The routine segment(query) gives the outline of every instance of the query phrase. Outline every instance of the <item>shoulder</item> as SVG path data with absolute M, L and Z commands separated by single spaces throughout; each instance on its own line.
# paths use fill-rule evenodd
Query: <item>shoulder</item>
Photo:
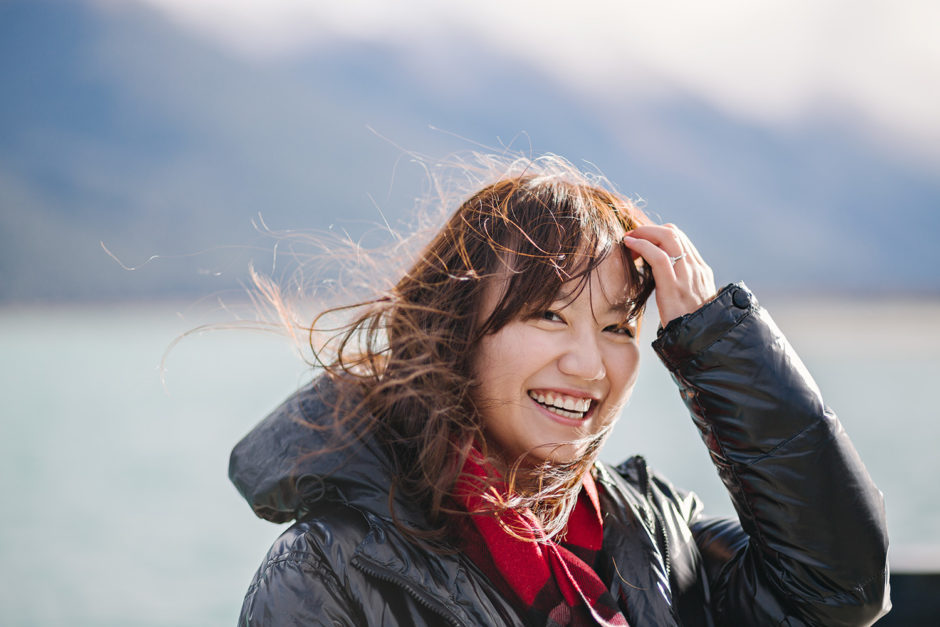
M 292 525 L 281 534 L 270 548 L 256 578 L 265 576 L 267 572 L 281 564 L 290 563 L 313 565 L 341 572 L 346 561 L 343 557 L 350 556 L 370 532 L 370 525 L 363 515 L 355 509 L 336 502 L 322 501 L 322 505 Z
M 239 624 L 243 627 L 274 627 L 302 625 L 402 625 L 416 626 L 445 624 L 519 624 L 510 603 L 459 553 L 437 554 L 416 545 L 406 539 L 392 521 L 338 502 L 327 501 L 285 531 L 274 543 L 257 572 L 246 595 Z
M 693 528 L 702 519 L 703 506 L 696 494 L 677 488 L 663 476 L 649 469 L 643 457 L 635 456 L 615 467 L 604 464 L 598 464 L 598 479 L 604 489 L 611 510 L 608 514 L 628 519 L 635 518 L 654 536 L 669 543 L 668 550 L 674 558 L 686 553 L 696 554 Z
M 606 483 L 611 483 L 628 492 L 628 496 L 660 511 L 670 511 L 689 523 L 701 514 L 702 506 L 696 494 L 676 487 L 665 477 L 649 467 L 644 457 L 636 455 L 614 467 L 603 463 L 598 464 L 600 476 L 607 477 Z
M 360 512 L 340 503 L 326 501 L 315 511 L 286 529 L 272 545 L 254 576 L 244 599 L 240 625 L 279 625 L 278 615 L 308 624 L 357 624 L 359 608 L 349 584 L 352 557 L 371 530 L 370 524 Z
M 666 478 L 648 467 L 645 459 L 640 456 L 634 456 L 614 468 L 616 475 L 640 494 L 640 504 L 639 509 L 642 516 L 653 528 L 660 527 L 670 546 L 670 550 L 674 558 L 682 554 L 697 554 L 695 535 L 700 524 L 709 519 L 704 514 L 704 507 L 698 496 L 693 492 L 676 487 Z M 731 522 L 740 530 L 740 526 L 736 521 Z

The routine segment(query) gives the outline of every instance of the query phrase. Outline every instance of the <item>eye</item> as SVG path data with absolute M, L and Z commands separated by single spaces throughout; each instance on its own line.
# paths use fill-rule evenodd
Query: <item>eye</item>
M 553 311 L 548 310 L 537 315 L 540 320 L 544 320 L 556 322 L 564 322 L 560 315 Z
M 624 324 L 616 324 L 604 328 L 604 331 L 607 332 L 625 336 L 630 338 L 634 338 L 636 334 L 636 330 L 634 327 Z

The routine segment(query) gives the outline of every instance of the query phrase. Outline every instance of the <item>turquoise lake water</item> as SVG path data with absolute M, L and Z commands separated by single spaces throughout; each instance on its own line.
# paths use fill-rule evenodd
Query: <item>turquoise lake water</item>
M 4 502 L 0 526 L 0 605 L 6 625 L 178 626 L 234 625 L 247 583 L 280 528 L 255 518 L 226 479 L 229 448 L 260 418 L 311 375 L 284 339 L 245 331 L 223 331 L 186 338 L 168 355 L 163 385 L 159 362 L 172 339 L 201 321 L 186 308 L 162 305 L 0 309 L 0 346 L 4 357 L 0 379 L 0 484 Z M 894 568 L 940 570 L 940 455 L 940 415 L 934 395 L 940 388 L 940 302 L 815 302 L 812 311 L 792 305 L 790 299 L 762 299 L 802 357 L 856 445 L 887 500 Z M 639 452 L 676 484 L 697 491 L 713 514 L 732 514 L 730 504 L 672 384 L 648 348 L 637 389 L 602 457 L 612 462 Z

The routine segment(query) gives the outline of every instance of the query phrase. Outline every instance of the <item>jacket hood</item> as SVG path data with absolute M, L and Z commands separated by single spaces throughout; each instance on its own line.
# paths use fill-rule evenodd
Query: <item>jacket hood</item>
M 332 498 L 390 519 L 388 496 L 392 473 L 388 455 L 373 437 L 356 438 L 339 436 L 331 426 L 338 402 L 342 402 L 335 383 L 328 376 L 321 376 L 295 393 L 263 420 L 234 447 L 230 457 L 229 478 L 259 517 L 278 523 L 301 517 L 321 499 Z M 396 514 L 400 519 L 403 509 L 396 504 Z

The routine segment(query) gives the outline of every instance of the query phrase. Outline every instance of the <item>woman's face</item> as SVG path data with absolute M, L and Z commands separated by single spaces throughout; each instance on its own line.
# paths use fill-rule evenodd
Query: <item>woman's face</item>
M 516 319 L 481 340 L 473 360 L 473 373 L 477 385 L 474 395 L 487 436 L 510 464 L 526 453 L 536 460 L 571 462 L 584 454 L 587 444 L 574 442 L 595 435 L 615 420 L 634 387 L 638 370 L 639 352 L 635 337 L 637 330 L 636 321 L 625 322 L 627 275 L 620 254 L 610 254 L 593 272 L 588 283 L 574 300 L 566 296 L 564 288 L 549 309 L 529 319 Z M 504 286 L 498 279 L 486 286 L 481 314 L 483 319 L 495 308 Z

